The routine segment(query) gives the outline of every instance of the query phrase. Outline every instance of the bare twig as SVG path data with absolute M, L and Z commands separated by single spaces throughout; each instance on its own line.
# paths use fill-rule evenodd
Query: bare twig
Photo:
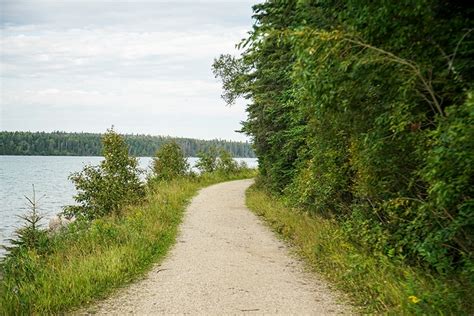
M 474 29 L 469 29 L 460 39 L 457 44 L 451 58 L 449 65 L 450 68 L 454 69 L 453 67 L 453 63 L 455 59 L 457 53 L 460 45 L 467 35 L 468 36 Z
M 387 57 L 387 60 L 406 66 L 413 71 L 415 75 L 421 82 L 426 91 L 430 97 L 430 103 L 434 105 L 438 114 L 444 116 L 444 113 L 439 102 L 437 97 L 431 84 L 431 80 L 424 77 L 420 69 L 414 62 L 401 58 L 390 52 L 382 49 L 363 42 L 358 40 L 354 40 L 349 38 L 344 38 L 343 40 L 356 45 L 372 50 L 381 54 Z

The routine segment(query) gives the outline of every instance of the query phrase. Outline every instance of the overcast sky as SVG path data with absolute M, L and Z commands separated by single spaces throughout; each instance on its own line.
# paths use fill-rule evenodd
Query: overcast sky
M 179 136 L 208 139 L 217 138 L 245 140 L 245 136 L 235 132 L 246 117 L 243 101 L 232 107 L 226 107 L 220 96 L 221 92 L 220 82 L 214 78 L 210 67 L 214 58 L 223 53 L 235 53 L 235 46 L 251 28 L 251 5 L 257 1 L 195 1 L 180 1 L 132 0 L 128 1 L 74 0 L 43 1 L 39 0 L 0 0 L 1 28 L 1 95 L 0 130 L 103 132 L 113 124 L 120 133 L 132 133 Z

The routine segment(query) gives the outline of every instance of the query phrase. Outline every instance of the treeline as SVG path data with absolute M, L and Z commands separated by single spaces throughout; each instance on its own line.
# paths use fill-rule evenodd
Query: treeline
M 240 96 L 250 100 L 247 109 L 249 116 L 242 129 L 252 136 L 259 163 L 262 183 L 270 190 L 285 197 L 292 204 L 338 221 L 352 241 L 370 251 L 376 256 L 384 256 L 426 269 L 432 273 L 464 280 L 472 288 L 474 272 L 474 35 L 474 6 L 468 2 L 432 0 L 376 1 L 357 0 L 345 1 L 332 0 L 270 1 L 253 6 L 254 25 L 247 38 L 240 43 L 242 56 L 221 55 L 214 63 L 213 70 L 223 81 L 224 99 L 231 104 Z M 440 297 L 437 303 L 445 305 L 458 304 L 465 294 Z M 433 290 L 432 297 L 425 300 L 435 305 L 437 292 Z
M 0 155 L 52 155 L 75 156 L 102 156 L 102 151 L 101 134 L 87 133 L 77 133 L 55 132 L 51 133 L 39 132 L 8 132 L 4 131 L 0 133 Z M 183 150 L 186 156 L 191 157 L 197 157 L 197 154 L 201 151 L 207 152 L 210 148 L 222 148 L 231 153 L 235 157 L 256 157 L 250 144 L 246 142 L 241 142 L 221 140 L 202 140 L 186 138 L 176 138 L 168 136 L 132 135 L 124 135 L 126 141 L 128 145 L 131 155 L 138 157 L 153 157 L 157 150 L 165 143 L 171 141 L 176 141 Z

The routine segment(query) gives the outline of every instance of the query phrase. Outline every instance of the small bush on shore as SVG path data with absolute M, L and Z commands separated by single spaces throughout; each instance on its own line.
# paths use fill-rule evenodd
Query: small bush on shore
M 151 179 L 164 180 L 170 180 L 174 179 L 178 177 L 186 176 L 189 172 L 189 164 L 186 158 L 182 149 L 176 142 L 172 141 L 165 144 L 158 149 L 154 158 L 153 159 L 152 169 L 153 173 Z
M 41 227 L 40 221 L 44 218 L 38 213 L 38 209 L 35 190 L 33 185 L 33 194 L 31 198 L 25 196 L 28 202 L 29 211 L 26 214 L 19 216 L 23 221 L 24 225 L 16 230 L 14 238 L 9 240 L 12 246 L 6 246 L 2 247 L 7 251 L 7 258 L 13 258 L 19 255 L 20 252 L 25 251 L 34 250 L 41 254 L 47 252 L 48 246 L 48 241 L 47 231 Z
M 204 151 L 199 152 L 198 155 L 198 160 L 195 167 L 199 169 L 201 173 L 209 173 L 214 172 L 217 168 L 217 164 L 218 152 L 216 148 L 215 147 L 211 147 L 208 151 L 204 152 Z
M 237 171 L 239 167 L 239 165 L 233 158 L 231 153 L 225 150 L 221 149 L 217 163 L 217 171 L 225 173 L 231 173 Z
M 104 160 L 97 166 L 87 166 L 80 172 L 74 173 L 69 177 L 75 185 L 79 193 L 73 198 L 80 204 L 66 207 L 64 213 L 69 216 L 74 216 L 79 218 L 92 219 L 97 218 L 115 212 L 119 211 L 126 205 L 138 202 L 144 195 L 144 187 L 140 180 L 139 176 L 140 172 L 137 159 L 129 156 L 127 145 L 123 137 L 116 133 L 113 129 L 109 129 L 102 139 Z
M 0 297 L 19 296 L 20 290 L 24 285 L 29 283 L 36 277 L 35 273 L 37 268 L 37 259 L 49 252 L 50 248 L 50 240 L 48 236 L 47 230 L 42 228 L 40 224 L 42 217 L 38 214 L 37 202 L 34 187 L 33 185 L 33 196 L 30 198 L 25 196 L 29 204 L 29 210 L 26 214 L 19 216 L 24 222 L 23 226 L 16 230 L 14 238 L 10 239 L 11 246 L 2 246 L 8 252 L 1 262 L 0 278 L 4 283 L 4 287 L 12 290 L 7 292 L 0 291 Z M 23 305 L 23 300 L 19 297 L 19 305 L 24 312 L 29 312 L 29 307 Z M 0 307 L 0 313 L 3 311 Z
M 202 173 L 211 173 L 216 172 L 224 174 L 231 174 L 235 172 L 242 171 L 248 169 L 247 163 L 243 162 L 239 163 L 233 159 L 232 154 L 224 149 L 217 150 L 215 147 L 213 147 L 206 152 L 200 152 L 198 155 L 199 159 L 196 164 L 196 166 L 200 171 Z

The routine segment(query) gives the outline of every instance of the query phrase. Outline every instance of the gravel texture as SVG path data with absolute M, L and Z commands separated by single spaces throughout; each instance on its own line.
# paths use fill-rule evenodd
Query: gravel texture
M 313 274 L 305 271 L 303 264 L 291 255 L 286 245 L 281 241 L 252 213 L 245 207 L 245 191 L 253 180 L 240 180 L 214 185 L 201 190 L 188 207 L 177 243 L 162 264 L 155 266 L 144 279 L 118 291 L 115 295 L 82 312 L 88 314 L 92 313 L 121 315 L 126 314 L 280 314 L 304 314 L 321 315 L 351 313 L 349 305 L 342 303 L 341 296 L 329 288 L 326 283 Z

